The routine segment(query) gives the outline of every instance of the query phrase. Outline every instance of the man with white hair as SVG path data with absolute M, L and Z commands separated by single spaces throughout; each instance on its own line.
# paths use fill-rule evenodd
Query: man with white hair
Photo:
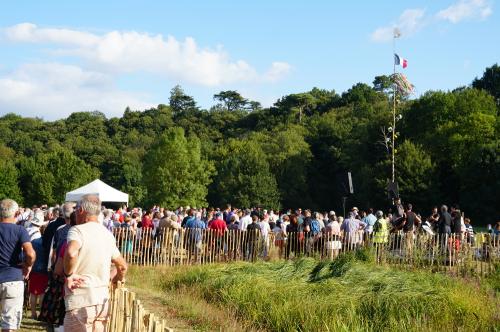
M 11 331 L 19 329 L 22 317 L 22 310 L 24 295 L 24 286 L 23 279 L 27 278 L 35 261 L 36 255 L 32 247 L 29 235 L 24 227 L 16 224 L 17 220 L 18 204 L 14 201 L 10 199 L 5 199 L 0 202 L 0 305 L 1 309 L 0 320 L 0 326 L 3 331 Z M 21 250 L 24 254 L 24 262 L 20 261 Z
M 64 257 L 64 274 L 66 278 L 65 296 L 66 314 L 64 320 L 64 331 L 105 331 L 109 313 L 109 296 L 110 266 L 113 262 L 118 272 L 112 282 L 123 281 L 128 266 L 117 248 L 113 235 L 99 222 L 98 218 L 101 211 L 101 201 L 97 195 L 84 195 L 76 208 L 77 224 L 69 230 L 67 238 L 68 245 Z

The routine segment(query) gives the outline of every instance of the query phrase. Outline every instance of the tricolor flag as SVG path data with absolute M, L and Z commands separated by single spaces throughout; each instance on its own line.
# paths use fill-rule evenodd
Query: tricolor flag
M 395 54 L 394 53 L 394 57 L 395 65 L 400 65 L 404 68 L 408 67 L 407 66 L 407 59 L 401 58 L 399 55 Z

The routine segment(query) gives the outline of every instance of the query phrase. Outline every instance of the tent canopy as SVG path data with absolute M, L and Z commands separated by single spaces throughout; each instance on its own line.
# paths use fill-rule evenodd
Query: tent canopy
M 128 203 L 128 194 L 122 192 L 108 185 L 102 181 L 97 179 L 89 183 L 66 194 L 65 201 L 79 201 L 83 195 L 89 194 L 93 194 L 98 195 L 102 202 L 113 202 Z

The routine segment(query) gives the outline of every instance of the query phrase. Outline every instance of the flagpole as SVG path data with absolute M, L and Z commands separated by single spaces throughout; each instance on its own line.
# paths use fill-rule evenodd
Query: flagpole
M 391 148 L 392 156 L 392 160 L 391 164 L 392 170 L 392 183 L 396 182 L 395 181 L 395 153 L 396 121 L 396 92 L 397 94 L 396 84 L 393 84 L 393 107 L 392 111 L 393 115 L 392 134 L 392 150 Z M 392 56 L 393 62 L 393 77 L 395 77 L 396 70 L 395 55 L 395 47 L 396 33 L 400 33 L 395 30 L 393 34 L 393 58 Z

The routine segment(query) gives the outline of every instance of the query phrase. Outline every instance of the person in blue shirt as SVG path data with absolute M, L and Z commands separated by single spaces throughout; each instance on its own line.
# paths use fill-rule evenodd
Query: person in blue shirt
M 188 243 L 188 247 L 192 253 L 196 254 L 195 258 L 197 259 L 200 251 L 202 247 L 202 242 L 204 231 L 206 228 L 206 224 L 201 218 L 201 212 L 195 212 L 191 210 L 192 215 L 189 216 L 184 226 L 186 230 L 189 242 Z
M 35 261 L 36 255 L 33 249 L 28 232 L 23 226 L 16 225 L 18 209 L 18 204 L 14 201 L 10 199 L 5 199 L 0 202 L 0 305 L 1 309 L 0 318 L 0 328 L 4 331 L 15 330 L 20 328 L 22 316 L 22 309 L 24 297 L 24 284 L 23 279 L 28 278 L 32 267 Z
M 377 220 L 377 219 L 373 213 L 373 209 L 372 208 L 368 208 L 368 213 L 362 220 L 365 225 L 365 232 L 369 234 L 371 234 L 373 231 L 373 226 Z

